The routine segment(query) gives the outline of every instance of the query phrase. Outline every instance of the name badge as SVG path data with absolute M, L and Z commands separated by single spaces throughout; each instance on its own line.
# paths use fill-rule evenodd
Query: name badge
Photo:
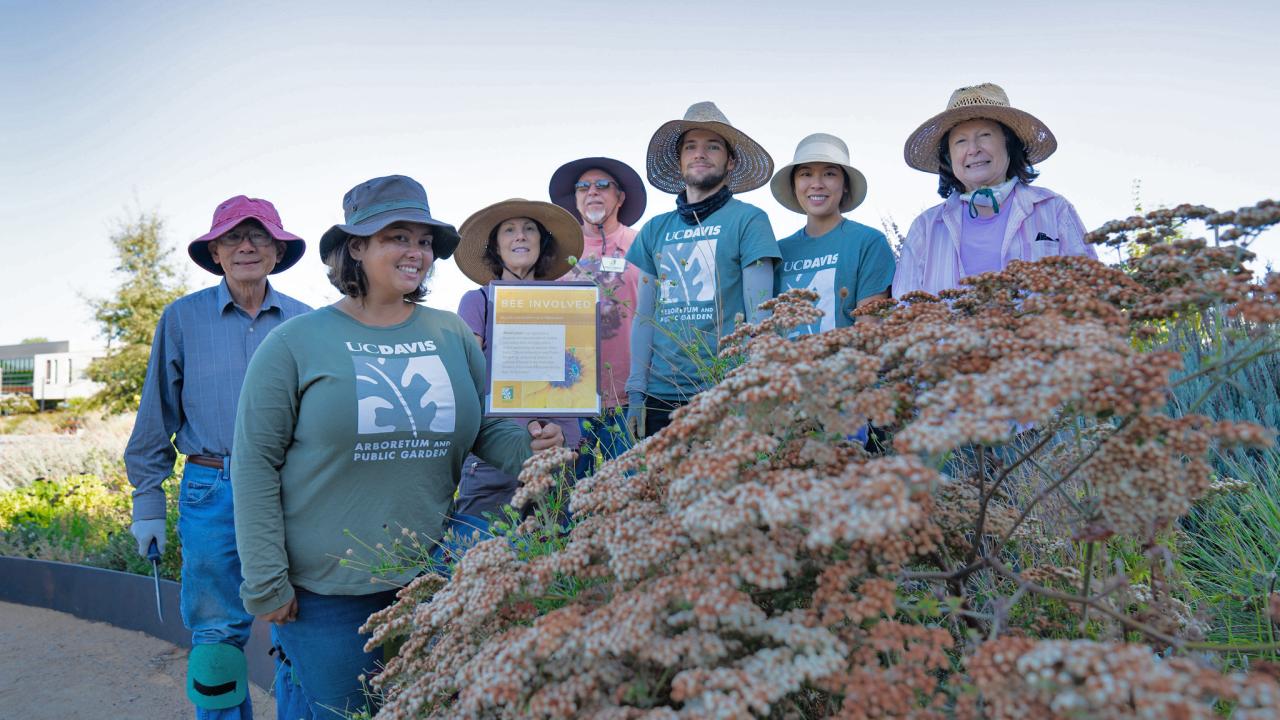
M 602 259 L 601 264 L 601 268 L 603 272 L 617 273 L 624 272 L 626 265 L 625 259 L 620 257 L 607 257 Z

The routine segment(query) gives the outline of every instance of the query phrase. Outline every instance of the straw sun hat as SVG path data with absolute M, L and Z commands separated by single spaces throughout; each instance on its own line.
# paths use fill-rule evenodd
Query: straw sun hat
M 731 125 L 726 117 L 711 101 L 692 104 L 681 120 L 673 120 L 663 124 L 652 136 L 647 153 L 646 167 L 649 180 L 653 186 L 667 193 L 677 194 L 686 189 L 680 166 L 680 139 L 685 132 L 694 129 L 701 129 L 716 133 L 725 139 L 733 153 L 735 168 L 728 173 L 727 184 L 732 192 L 739 193 L 759 188 L 768 182 L 773 170 L 773 161 L 763 147 Z
M 490 234 L 496 226 L 509 219 L 521 217 L 534 219 L 543 225 L 555 240 L 549 251 L 554 254 L 554 260 L 540 280 L 554 280 L 566 274 L 571 268 L 569 257 L 580 257 L 583 250 L 583 235 L 581 225 L 569 212 L 551 203 L 516 198 L 495 203 L 472 214 L 459 229 L 461 240 L 454 254 L 455 263 L 465 276 L 482 287 L 497 279 L 485 259 Z
M 1011 107 L 1006 92 L 999 86 L 989 82 L 978 85 L 959 88 L 952 93 L 946 109 L 928 120 L 910 135 L 905 144 L 904 153 L 906 163 L 912 168 L 931 173 L 939 173 L 938 149 L 943 135 L 960 123 L 979 118 L 1001 122 L 1015 133 L 1027 147 L 1028 162 L 1034 165 L 1048 158 L 1057 148 L 1056 138 L 1043 122 L 1027 112 Z
M 840 213 L 848 212 L 862 203 L 867 193 L 867 182 L 864 175 L 851 165 L 847 146 L 839 137 L 823 133 L 814 133 L 802 139 L 796 149 L 793 161 L 776 172 L 771 180 L 771 189 L 775 198 L 783 207 L 801 214 L 807 214 L 796 198 L 792 170 L 799 165 L 814 163 L 837 165 L 844 169 L 847 177 L 847 191 L 840 201 L 839 208 Z

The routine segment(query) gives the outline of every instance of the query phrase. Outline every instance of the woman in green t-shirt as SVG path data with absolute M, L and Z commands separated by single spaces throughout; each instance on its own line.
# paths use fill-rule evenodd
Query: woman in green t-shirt
M 473 453 L 513 474 L 532 453 L 564 443 L 559 426 L 532 421 L 526 430 L 508 421 L 483 419 L 479 397 L 484 381 L 484 357 L 469 328 L 454 314 L 420 305 L 434 259 L 450 257 L 460 240 L 455 228 L 431 217 L 424 188 L 411 178 L 395 176 L 370 180 L 348 191 L 343 203 L 346 221 L 324 234 L 320 247 L 332 283 L 344 294 L 340 301 L 282 324 L 262 344 L 249 365 L 239 403 L 232 461 L 237 544 L 242 560 L 241 596 L 249 613 L 277 625 L 282 647 L 316 718 L 337 718 L 375 708 L 363 692 L 361 677 L 374 673 L 382 659 L 380 650 L 365 653 L 359 629 L 369 615 L 392 604 L 395 592 L 379 590 L 411 581 L 411 570 L 387 574 L 375 585 L 369 574 L 342 561 L 353 546 L 375 544 L 408 529 L 429 543 L 441 539 L 466 454 Z
M 798 144 L 793 161 L 776 172 L 771 182 L 771 190 L 781 206 L 806 216 L 806 225 L 791 235 L 778 241 L 783 259 L 775 266 L 775 294 L 791 289 L 806 288 L 819 293 L 818 306 L 825 314 L 818 322 L 797 329 L 795 334 L 808 334 L 851 325 L 853 311 L 859 305 L 888 296 L 895 269 L 894 255 L 883 233 L 843 216 L 864 202 L 868 185 L 863 174 L 850 164 L 848 148 L 842 140 L 832 135 L 817 132 L 806 137 Z

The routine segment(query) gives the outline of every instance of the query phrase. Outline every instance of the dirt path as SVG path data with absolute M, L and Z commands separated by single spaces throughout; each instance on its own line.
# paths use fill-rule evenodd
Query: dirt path
M 0 602 L 0 707 L 0 718 L 21 718 L 25 720 L 99 720 L 104 717 L 131 720 L 172 720 L 194 716 L 184 691 L 187 651 L 139 632 L 124 630 L 102 623 L 84 621 L 73 616 L 40 608 Z M 256 686 L 250 684 L 255 718 L 274 718 L 275 712 L 273 699 Z

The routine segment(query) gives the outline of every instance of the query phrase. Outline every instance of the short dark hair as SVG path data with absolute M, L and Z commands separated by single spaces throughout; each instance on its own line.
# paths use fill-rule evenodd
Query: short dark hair
M 368 280 L 360 262 L 354 259 L 350 251 L 355 244 L 368 245 L 371 237 L 348 235 L 323 259 L 328 267 L 327 276 L 332 285 L 345 296 L 360 299 L 368 294 Z M 404 295 L 406 301 L 417 303 L 422 301 L 429 294 L 424 280 L 423 284 L 412 292 Z M 428 272 L 429 278 L 434 270 L 434 262 Z
M 998 121 L 993 121 L 1000 127 L 1004 135 L 1009 164 L 1005 180 L 1016 176 L 1024 183 L 1029 184 L 1039 177 L 1039 172 L 1035 171 L 1029 161 L 1025 143 L 1006 125 Z M 953 192 L 963 193 L 967 190 L 954 174 L 950 160 L 949 143 L 950 129 L 940 139 L 938 150 L 939 172 L 938 193 L 944 199 L 949 197 Z
M 556 240 L 543 224 L 533 218 L 527 218 L 534 223 L 540 235 L 540 241 L 539 256 L 532 269 L 532 274 L 535 279 L 542 279 L 549 267 L 556 259 L 554 251 Z M 503 265 L 496 245 L 497 231 L 504 222 L 514 218 L 507 218 L 494 225 L 489 234 L 484 255 L 486 265 L 497 279 L 501 279 L 503 271 Z

